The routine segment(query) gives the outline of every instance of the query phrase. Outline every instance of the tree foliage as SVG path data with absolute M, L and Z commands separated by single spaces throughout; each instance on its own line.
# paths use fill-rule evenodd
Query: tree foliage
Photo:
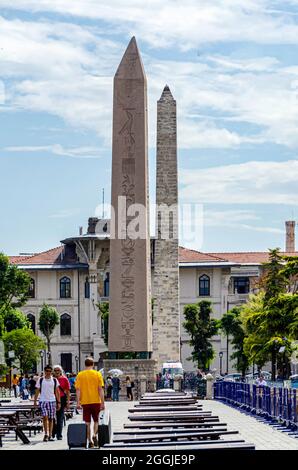
M 241 317 L 241 307 L 235 307 L 223 315 L 220 321 L 220 327 L 224 334 L 232 337 L 231 343 L 233 346 L 234 351 L 228 359 L 229 360 L 230 358 L 235 360 L 235 366 L 237 371 L 241 372 L 243 377 L 244 377 L 247 370 L 249 366 L 249 359 L 247 355 L 244 350 L 244 346 L 245 332 L 242 324 Z
M 272 378 L 275 379 L 276 371 L 276 363 L 282 364 L 284 369 L 283 374 L 286 378 L 290 371 L 289 363 L 293 350 L 293 345 L 298 336 L 298 302 L 297 285 L 298 257 L 285 257 L 280 254 L 279 249 L 275 249 L 269 251 L 269 261 L 264 264 L 265 273 L 262 277 L 259 286 L 261 290 L 257 295 L 250 296 L 249 301 L 242 307 L 241 317 L 246 333 L 246 337 L 244 340 L 244 350 L 250 360 L 262 366 L 266 361 L 271 360 L 272 366 Z M 281 353 L 280 348 L 283 348 Z
M 41 331 L 46 338 L 47 343 L 47 347 L 49 355 L 49 364 L 53 363 L 52 362 L 51 357 L 51 338 L 55 328 L 59 323 L 59 315 L 56 309 L 46 304 L 44 304 L 40 312 L 39 318 L 38 325 Z
M 208 370 L 211 362 L 215 355 L 210 339 L 217 334 L 219 328 L 219 324 L 218 320 L 212 319 L 210 317 L 212 312 L 211 301 L 202 301 L 197 304 L 190 304 L 185 306 L 184 313 L 185 320 L 183 324 L 184 328 L 189 334 L 191 338 L 189 342 L 193 349 L 192 354 L 192 359 L 198 364 L 198 368 L 205 370 Z
M 104 330 L 104 342 L 107 347 L 108 345 L 108 337 L 109 317 L 109 302 L 101 302 L 97 304 L 99 316 L 100 316 L 103 322 Z
M 5 311 L 4 318 L 4 327 L 6 332 L 9 332 L 16 329 L 21 329 L 26 327 L 30 328 L 30 323 L 24 313 L 17 309 L 10 308 L 10 309 Z
M 8 361 L 8 351 L 13 350 L 15 354 L 15 359 L 18 359 L 20 362 L 20 367 L 22 371 L 27 371 L 31 369 L 36 363 L 39 358 L 39 351 L 45 347 L 45 344 L 43 340 L 34 334 L 34 332 L 30 328 L 27 327 L 19 329 L 13 330 L 9 332 L 4 333 L 3 338 L 7 359 Z
M 2 253 L 0 253 L 0 334 L 3 334 L 4 330 L 4 316 L 6 312 L 8 312 L 25 304 L 28 298 L 28 294 L 30 283 L 30 278 L 28 274 L 20 269 L 16 266 L 10 264 L 9 258 Z

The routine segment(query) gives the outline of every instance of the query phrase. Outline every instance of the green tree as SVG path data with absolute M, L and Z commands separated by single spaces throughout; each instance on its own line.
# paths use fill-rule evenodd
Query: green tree
M 229 337 L 233 334 L 234 326 L 234 320 L 235 322 L 234 314 L 230 311 L 223 315 L 220 321 L 220 329 L 222 330 L 226 337 L 227 361 L 227 366 L 226 371 L 228 374 L 228 366 L 230 357 L 229 356 Z
M 19 307 L 25 304 L 28 298 L 28 294 L 30 283 L 30 278 L 28 274 L 20 269 L 16 266 L 10 264 L 9 258 L 2 253 L 0 253 L 0 334 L 4 332 L 3 324 L 5 312 L 11 309 Z
M 235 360 L 235 366 L 237 371 L 241 372 L 243 377 L 244 377 L 249 366 L 249 359 L 247 355 L 244 351 L 244 347 L 245 331 L 244 331 L 241 319 L 241 307 L 236 306 L 226 313 L 225 313 L 220 321 L 220 327 L 226 335 L 228 331 L 228 333 L 232 338 L 231 343 L 233 346 L 234 351 L 231 355 L 230 358 Z M 229 357 L 227 353 L 228 361 Z
M 10 309 L 5 311 L 4 318 L 4 327 L 6 332 L 9 332 L 16 329 L 21 329 L 26 327 L 30 327 L 30 323 L 27 319 L 25 315 L 19 310 L 10 308 Z
M 47 347 L 49 355 L 49 364 L 52 365 L 51 348 L 51 338 L 55 328 L 59 323 L 59 315 L 56 309 L 46 304 L 44 304 L 40 312 L 39 318 L 38 325 L 41 331 L 45 337 L 47 342 Z
M 33 331 L 29 328 L 25 327 L 20 329 L 13 330 L 9 332 L 4 333 L 3 340 L 5 347 L 6 354 L 12 349 L 15 353 L 15 359 L 18 359 L 20 362 L 20 367 L 22 371 L 27 371 L 31 369 L 36 363 L 39 358 L 39 351 L 45 347 L 44 341 L 33 333 Z
M 109 317 L 109 302 L 101 302 L 97 304 L 99 316 L 100 316 L 103 322 L 104 332 L 104 342 L 107 347 L 108 345 L 108 337 Z
M 183 324 L 186 331 L 187 331 L 191 338 L 189 342 L 193 349 L 192 354 L 192 359 L 198 364 L 198 368 L 205 370 L 208 370 L 211 362 L 215 354 L 210 339 L 217 334 L 219 328 L 219 324 L 218 320 L 212 319 L 210 317 L 212 310 L 212 305 L 210 301 L 202 301 L 197 304 L 190 304 L 185 306 L 184 311 L 185 322 Z

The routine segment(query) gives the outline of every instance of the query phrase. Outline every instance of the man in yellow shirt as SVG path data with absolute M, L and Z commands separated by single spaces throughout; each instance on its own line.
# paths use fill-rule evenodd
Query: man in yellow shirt
M 100 411 L 105 409 L 104 400 L 104 382 L 101 373 L 93 369 L 94 367 L 94 361 L 92 357 L 88 357 L 85 361 L 85 370 L 78 373 L 75 383 L 77 402 L 77 408 L 79 409 L 83 408 L 83 419 L 87 426 L 87 437 L 89 444 L 89 448 L 91 448 L 98 445 L 98 440 L 97 436 L 98 432 L 98 419 Z M 94 422 L 93 439 L 91 439 L 91 415 Z

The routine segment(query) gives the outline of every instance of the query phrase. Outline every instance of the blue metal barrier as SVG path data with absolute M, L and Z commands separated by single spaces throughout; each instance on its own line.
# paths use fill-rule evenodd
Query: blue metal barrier
M 251 413 L 259 416 L 271 422 L 280 422 L 285 423 L 288 427 L 298 429 L 297 408 L 297 389 L 278 388 L 267 386 L 262 386 L 252 385 L 240 382 L 226 382 L 222 381 L 214 383 L 214 399 L 222 401 L 232 406 L 240 408 Z

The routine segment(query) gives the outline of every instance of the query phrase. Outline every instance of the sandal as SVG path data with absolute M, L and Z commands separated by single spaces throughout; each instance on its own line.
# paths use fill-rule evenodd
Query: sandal
M 98 441 L 97 436 L 94 435 L 93 438 L 93 442 L 95 447 L 98 447 Z
M 47 442 L 49 440 L 49 436 L 47 435 L 45 435 L 43 439 L 44 442 Z

